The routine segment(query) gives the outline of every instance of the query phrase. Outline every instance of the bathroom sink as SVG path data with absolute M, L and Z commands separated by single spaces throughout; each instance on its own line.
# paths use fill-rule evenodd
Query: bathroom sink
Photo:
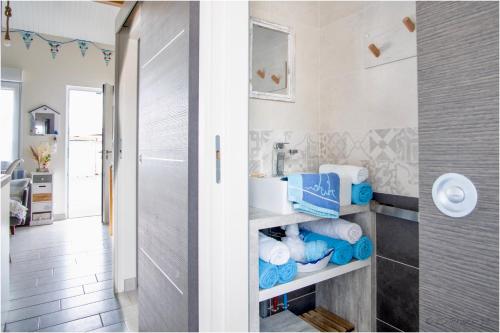
M 287 181 L 282 180 L 282 177 L 267 177 L 261 178 L 249 177 L 249 205 L 253 207 L 270 211 L 279 214 L 290 214 L 294 213 L 291 203 L 287 200 Z

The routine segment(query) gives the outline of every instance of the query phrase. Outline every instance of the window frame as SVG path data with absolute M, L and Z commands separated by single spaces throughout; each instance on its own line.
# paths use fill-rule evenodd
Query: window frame
M 22 123 L 21 102 L 22 84 L 21 82 L 6 80 L 1 80 L 1 89 L 12 90 L 14 91 L 15 112 L 17 112 L 17 116 L 14 117 L 14 128 L 18 127 L 17 128 L 17 136 L 14 135 L 12 142 L 12 151 L 14 152 L 14 156 L 12 157 L 12 161 L 7 161 L 10 162 L 21 157 L 22 137 Z

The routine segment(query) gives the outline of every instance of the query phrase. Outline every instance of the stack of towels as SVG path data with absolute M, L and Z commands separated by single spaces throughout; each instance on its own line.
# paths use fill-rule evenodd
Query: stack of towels
M 369 175 L 368 168 L 350 165 L 325 164 L 320 166 L 319 173 L 333 173 L 338 174 L 341 179 L 345 179 L 350 180 L 352 184 L 351 191 L 351 203 L 359 205 L 367 205 L 373 197 L 373 191 L 371 185 L 367 181 Z
M 259 287 L 265 289 L 273 287 L 278 283 L 286 283 L 292 281 L 295 277 L 297 273 L 297 265 L 295 261 L 290 258 L 290 252 L 288 247 L 284 243 L 267 236 L 263 233 L 259 233 Z
M 259 232 L 259 287 L 263 289 L 271 288 L 278 283 L 286 283 L 291 281 L 297 276 L 297 262 L 304 263 L 314 263 L 333 250 L 330 262 L 339 265 L 347 264 L 353 259 L 364 260 L 371 256 L 373 248 L 372 242 L 367 236 L 363 236 L 361 228 L 358 224 L 341 219 L 326 220 L 296 224 L 286 226 L 285 232 L 286 236 L 279 241 Z

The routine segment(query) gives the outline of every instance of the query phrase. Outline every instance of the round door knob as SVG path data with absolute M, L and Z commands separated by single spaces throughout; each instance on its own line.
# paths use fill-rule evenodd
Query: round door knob
M 437 178 L 433 185 L 432 192 L 432 198 L 437 208 L 446 215 L 452 217 L 462 217 L 467 215 L 473 211 L 477 203 L 477 192 L 473 183 L 466 177 L 460 174 L 452 173 L 446 173 Z
M 458 186 L 451 186 L 445 190 L 445 194 L 449 198 L 447 199 L 453 203 L 457 204 L 465 200 L 465 194 L 463 190 L 463 189 Z

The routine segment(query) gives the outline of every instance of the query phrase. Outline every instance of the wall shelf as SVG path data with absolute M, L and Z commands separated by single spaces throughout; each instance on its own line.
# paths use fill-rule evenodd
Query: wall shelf
M 373 331 L 375 326 L 375 289 L 371 287 L 375 282 L 375 255 L 366 260 L 355 260 L 345 265 L 339 265 L 330 264 L 322 270 L 309 273 L 299 273 L 293 281 L 267 289 L 260 289 L 258 265 L 259 255 L 259 230 L 293 224 L 323 220 L 321 218 L 301 213 L 296 213 L 285 215 L 251 207 L 249 209 L 249 331 L 301 331 L 275 322 L 271 325 L 270 321 L 277 321 L 281 313 L 262 320 L 259 315 L 259 302 L 311 285 L 316 285 L 316 305 L 338 314 L 347 320 L 355 324 L 358 331 Z M 375 238 L 375 214 L 370 210 L 370 206 L 348 205 L 350 206 L 341 206 L 339 215 L 350 221 L 357 223 L 362 227 L 363 233 L 371 238 L 376 249 Z M 289 321 L 297 325 L 304 321 L 298 317 Z M 334 278 L 335 285 L 331 284 Z
M 259 301 L 263 301 L 295 290 L 327 280 L 371 265 L 371 258 L 364 260 L 356 260 L 344 265 L 338 265 L 330 264 L 320 271 L 308 273 L 298 273 L 297 277 L 291 282 L 280 284 L 268 289 L 259 289 Z
M 296 213 L 284 215 L 253 207 L 249 207 L 249 220 L 250 228 L 259 230 L 264 229 L 282 226 L 299 223 L 323 220 L 324 218 L 314 216 L 302 213 Z M 341 206 L 339 215 L 342 216 L 360 213 L 369 212 L 371 207 L 367 205 L 362 206 L 358 205 L 349 205 L 347 206 Z

